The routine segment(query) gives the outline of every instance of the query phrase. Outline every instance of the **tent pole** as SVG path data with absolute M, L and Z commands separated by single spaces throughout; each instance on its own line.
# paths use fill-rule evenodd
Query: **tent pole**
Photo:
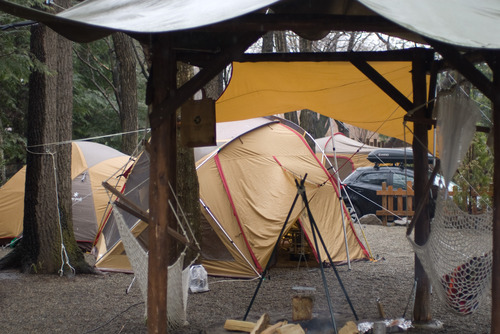
M 500 210 L 500 149 L 500 136 L 497 130 L 500 123 L 500 55 L 497 54 L 494 61 L 488 63 L 493 71 L 494 100 L 492 100 L 493 108 L 494 127 L 492 131 L 494 131 L 494 158 L 493 195 L 493 247 L 492 282 L 492 290 L 491 329 L 491 333 L 496 334 L 500 333 L 500 304 Z
M 344 237 L 346 251 L 346 255 L 348 267 L 349 270 L 352 270 L 351 265 L 349 251 L 347 235 L 346 230 L 345 219 L 343 207 L 343 203 L 341 195 L 340 180 L 340 173 L 338 169 L 338 165 L 336 152 L 335 141 L 332 125 L 332 119 L 330 118 L 329 117 L 331 135 L 332 139 L 332 148 L 334 155 L 335 168 L 337 176 L 336 178 L 337 182 L 338 196 L 341 213 L 342 223 L 343 227 Z
M 272 251 L 270 259 L 277 253 L 278 246 L 283 234 L 285 230 L 291 215 L 299 196 L 299 192 L 297 192 L 285 221 Z M 245 321 L 248 315 L 257 295 L 261 285 L 268 271 L 271 261 L 269 260 L 266 265 L 265 269 L 263 271 L 256 289 L 249 305 L 243 319 Z M 301 182 L 302 187 L 305 181 L 305 177 Z
M 207 205 L 204 202 L 201 198 L 199 200 L 201 204 L 213 220 L 215 223 L 223 233 L 226 238 L 228 239 L 231 244 L 237 251 L 240 255 L 247 263 L 252 270 L 261 278 L 260 274 L 255 267 L 245 256 L 226 231 L 222 226 L 218 220 Z

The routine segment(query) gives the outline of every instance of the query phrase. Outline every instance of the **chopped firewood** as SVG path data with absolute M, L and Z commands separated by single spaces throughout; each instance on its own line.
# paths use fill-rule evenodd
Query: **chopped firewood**
M 298 324 L 288 324 L 286 325 L 285 325 L 276 329 L 276 333 L 279 334 L 305 334 L 305 332 L 302 327 Z
M 355 334 L 359 333 L 359 331 L 356 324 L 352 321 L 349 321 L 340 329 L 339 334 Z
M 250 334 L 259 334 L 268 327 L 270 320 L 270 318 L 268 314 L 266 313 L 264 313 L 257 322 Z
M 223 328 L 229 331 L 236 331 L 247 332 L 249 333 L 255 328 L 256 324 L 255 322 L 243 321 L 237 320 L 227 319 Z
M 282 321 L 270 326 L 260 333 L 263 334 L 273 334 L 277 333 L 276 330 L 281 327 L 287 324 L 287 321 Z
M 309 296 L 296 296 L 292 298 L 292 320 L 295 321 L 312 320 L 313 298 Z

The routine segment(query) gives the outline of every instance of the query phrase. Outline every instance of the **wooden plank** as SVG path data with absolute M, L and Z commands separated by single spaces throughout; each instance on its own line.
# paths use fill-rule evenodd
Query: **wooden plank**
M 276 333 L 281 334 L 305 334 L 305 332 L 302 327 L 298 324 L 288 324 L 276 329 Z
M 468 60 L 466 58 L 456 47 L 429 39 L 429 42 L 437 52 L 438 52 L 444 57 L 445 61 L 453 65 L 466 78 L 486 96 L 492 101 L 494 101 L 496 91 L 491 81 Z
M 168 268 L 171 244 L 168 229 L 169 218 L 171 209 L 168 204 L 170 195 L 169 182 L 175 185 L 175 177 L 170 165 L 172 161 L 176 162 L 175 150 L 176 142 L 171 139 L 172 131 L 175 135 L 176 127 L 176 121 L 174 112 L 165 107 L 168 102 L 171 92 L 176 89 L 176 60 L 168 35 L 152 36 L 152 64 L 148 94 L 151 104 L 150 122 L 151 126 L 150 157 L 150 179 L 149 198 L 150 214 L 148 270 L 148 282 L 147 319 L 148 333 L 167 333 L 167 302 Z M 155 115 L 159 116 L 153 120 Z
M 494 138 L 494 166 L 493 189 L 493 248 L 492 281 L 491 333 L 496 334 L 500 333 L 500 246 L 500 162 L 500 136 L 498 135 L 498 124 L 500 124 L 500 61 L 497 56 L 496 61 L 491 65 L 493 70 L 493 82 L 495 90 L 495 98 L 493 101 L 493 115 L 495 127 L 497 129 Z
M 134 216 L 149 224 L 149 213 L 145 212 L 138 207 L 132 202 L 125 197 L 113 187 L 106 182 L 103 182 L 103 187 L 113 193 L 120 200 L 115 202 L 115 205 Z M 196 251 L 199 251 L 197 247 L 192 243 L 184 236 L 169 226 L 168 225 L 167 231 L 172 237 L 181 243 Z
M 278 328 L 279 328 L 287 324 L 287 321 L 282 321 L 270 326 L 260 333 L 263 334 L 274 334 Z
M 414 126 L 414 135 L 412 144 L 414 159 L 414 183 L 415 199 L 416 203 L 425 203 L 429 197 L 424 188 L 428 180 L 428 126 L 417 123 Z M 430 281 L 424 270 L 420 261 L 415 254 L 415 278 L 417 282 L 416 294 L 413 313 L 415 322 L 426 323 L 432 319 L 430 304 Z M 429 111 L 426 107 L 427 97 L 427 92 L 425 59 L 416 52 L 412 67 L 413 99 L 414 107 L 421 107 L 414 112 L 416 118 L 424 118 L 429 117 Z M 419 245 L 424 244 L 428 238 L 430 227 L 429 206 L 424 204 L 422 214 L 416 219 L 412 219 L 412 223 L 415 222 L 415 231 L 414 236 L 415 242 Z
M 268 327 L 270 320 L 270 318 L 268 314 L 266 313 L 264 313 L 257 322 L 256 324 L 250 333 L 251 334 L 259 334 Z
M 313 298 L 309 296 L 294 296 L 292 299 L 292 320 L 295 321 L 312 320 Z
M 394 86 L 370 65 L 365 61 L 361 59 L 351 59 L 350 62 L 367 77 L 406 111 L 412 110 L 413 106 L 412 102 Z
M 256 324 L 255 322 L 245 321 L 235 320 L 231 319 L 227 319 L 224 325 L 224 329 L 228 331 L 236 331 L 247 332 L 249 333 L 255 328 Z

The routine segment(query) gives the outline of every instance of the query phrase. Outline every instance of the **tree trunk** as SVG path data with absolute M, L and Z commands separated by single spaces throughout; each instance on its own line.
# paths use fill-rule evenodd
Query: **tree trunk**
M 0 269 L 10 267 L 19 267 L 26 272 L 54 274 L 53 273 L 71 272 L 69 267 L 64 264 L 62 254 L 64 248 L 69 259 L 69 264 L 75 268 L 77 272 L 87 272 L 91 271 L 75 241 L 71 219 L 71 145 L 46 145 L 46 144 L 71 139 L 72 101 L 72 73 L 71 44 L 42 24 L 32 26 L 31 51 L 38 61 L 46 66 L 43 70 L 39 67 L 33 70 L 29 82 L 29 93 L 27 141 L 28 149 L 25 191 L 24 226 L 23 237 L 18 247 L 0 262 Z
M 6 181 L 6 170 L 4 154 L 3 145 L 4 145 L 3 141 L 3 137 L 4 129 L 1 119 L 0 120 L 0 186 L 2 186 Z
M 72 146 L 70 142 L 66 144 L 62 144 L 57 147 L 57 188 L 59 211 L 61 225 L 64 244 L 71 265 L 80 272 L 89 272 L 91 268 L 85 261 L 82 253 L 77 244 L 74 234 L 72 218 L 72 189 L 71 168 Z M 68 142 L 72 140 L 73 98 L 73 61 L 72 42 L 60 35 L 56 35 L 56 40 L 57 84 L 56 116 L 57 140 L 60 142 Z M 63 8 L 67 8 L 71 6 L 71 0 L 58 0 L 58 5 Z M 65 266 L 64 270 L 70 269 Z
M 138 118 L 137 111 L 138 107 L 137 96 L 136 60 L 133 48 L 133 43 L 131 38 L 123 33 L 114 33 L 112 36 L 117 61 L 116 66 L 113 70 L 113 79 L 117 94 L 116 98 L 119 107 L 120 115 L 121 128 L 123 132 L 136 131 L 138 127 Z M 137 147 L 138 135 L 136 132 L 122 135 L 122 152 L 129 155 L 133 153 Z
M 199 186 L 195 164 L 193 148 L 189 148 L 182 145 L 182 141 L 180 137 L 180 131 L 176 131 L 178 136 L 177 145 L 177 194 L 180 203 L 180 207 L 186 215 L 187 220 L 191 225 L 193 231 L 198 242 L 201 242 L 201 225 L 200 221 L 201 214 L 199 200 Z M 177 80 L 179 86 L 183 84 L 190 79 L 193 75 L 192 67 L 183 63 L 178 63 L 178 69 Z M 188 250 L 185 263 L 190 263 L 197 255 L 193 250 Z M 182 115 L 180 115 L 182 123 Z

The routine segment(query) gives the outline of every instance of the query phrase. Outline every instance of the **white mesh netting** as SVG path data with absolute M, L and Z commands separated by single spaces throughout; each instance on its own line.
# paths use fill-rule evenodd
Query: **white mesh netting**
M 168 267 L 167 305 L 168 328 L 171 330 L 177 329 L 187 324 L 186 312 L 189 286 L 189 266 L 182 271 L 185 253 L 182 253 L 175 263 Z M 134 271 L 135 277 L 140 289 L 147 308 L 147 293 L 148 271 L 148 255 L 131 232 L 125 223 L 121 214 L 116 206 L 114 206 L 114 213 L 116 216 L 117 226 L 128 257 Z
M 417 245 L 408 237 L 432 284 L 434 293 L 447 305 L 449 309 L 460 315 L 467 315 L 472 313 L 479 307 L 481 302 L 490 290 L 492 262 L 492 214 L 491 210 L 479 215 L 472 215 L 461 211 L 447 194 L 446 190 L 441 190 L 436 205 L 435 216 L 431 223 L 431 232 L 427 242 L 422 246 Z

